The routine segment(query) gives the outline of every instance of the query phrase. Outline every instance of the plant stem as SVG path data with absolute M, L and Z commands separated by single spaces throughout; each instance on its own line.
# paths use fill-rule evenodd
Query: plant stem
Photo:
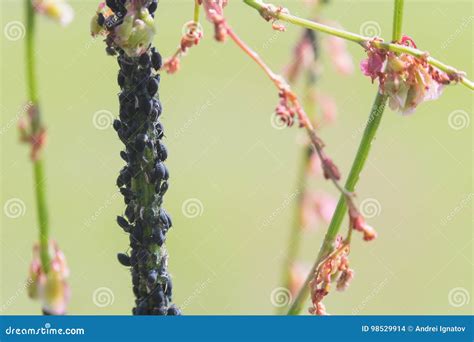
M 260 0 L 244 0 L 245 3 L 258 11 L 266 20 L 276 19 L 285 21 L 306 28 L 322 32 L 357 43 L 363 46 L 373 38 L 367 37 L 354 33 L 322 24 L 295 16 L 283 11 L 272 10 L 269 5 Z M 468 88 L 474 91 L 474 82 L 465 77 L 465 73 L 434 58 L 430 57 L 428 52 L 413 48 L 405 45 L 401 45 L 394 43 L 390 43 L 373 41 L 372 43 L 375 47 L 388 50 L 393 52 L 404 53 L 417 57 L 426 57 L 427 62 L 448 74 L 455 75 L 459 78 L 459 82 Z M 401 21 L 397 25 L 397 30 L 401 31 Z M 403 3 L 398 8 L 403 9 Z
M 354 191 L 362 170 L 368 157 L 371 145 L 381 121 L 387 100 L 387 96 L 377 92 L 365 130 L 347 180 L 345 186 L 348 191 Z M 347 209 L 346 199 L 342 195 L 339 200 L 334 214 L 317 258 L 304 284 L 302 289 L 293 303 L 288 313 L 290 315 L 295 315 L 300 312 L 304 301 L 309 293 L 309 284 L 320 264 L 332 251 L 334 242 Z M 401 34 L 403 15 L 403 0 L 395 0 L 394 15 L 393 20 L 394 22 L 393 27 L 392 40 L 397 41 L 401 38 Z M 352 228 L 349 226 L 349 232 L 345 242 L 349 243 L 352 235 Z
M 193 20 L 196 24 L 197 23 L 199 22 L 200 12 L 200 5 L 198 0 L 195 0 L 194 12 L 194 16 Z
M 303 199 L 305 195 L 306 177 L 310 155 L 307 150 L 307 146 L 302 153 L 296 188 L 298 192 L 298 197 L 294 207 L 293 221 L 288 241 L 287 254 L 284 260 L 282 270 L 282 284 L 288 290 L 291 286 L 291 271 L 299 252 L 301 244 L 301 225 L 302 225 L 300 212 Z M 278 308 L 278 312 L 282 312 L 286 307 Z
M 368 155 L 373 140 L 381 120 L 387 97 L 377 92 L 365 130 L 347 180 L 345 187 L 348 191 L 354 191 L 360 175 Z M 316 261 L 305 282 L 302 289 L 299 293 L 289 310 L 288 315 L 295 315 L 300 312 L 304 301 L 307 297 L 309 293 L 309 283 L 320 262 L 332 251 L 334 241 L 337 235 L 347 209 L 346 199 L 341 195 L 324 240 Z
M 404 0 L 395 0 L 393 18 L 392 42 L 396 42 L 401 38 L 402 32 L 403 11 L 404 5 Z
M 28 95 L 29 99 L 36 110 L 31 122 L 31 134 L 34 136 L 39 133 L 42 128 L 41 115 L 39 109 L 37 90 L 35 51 L 35 12 L 31 0 L 25 0 L 26 20 L 25 49 L 26 57 L 25 62 L 27 83 Z M 34 184 L 37 206 L 37 211 L 39 230 L 40 255 L 42 268 L 46 274 L 49 270 L 50 259 L 49 252 L 49 221 L 45 187 L 44 172 L 43 173 L 44 165 L 40 155 L 37 159 L 33 160 Z

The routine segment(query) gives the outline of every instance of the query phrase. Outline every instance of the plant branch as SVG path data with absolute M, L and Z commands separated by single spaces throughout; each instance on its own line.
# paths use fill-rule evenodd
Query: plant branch
M 27 83 L 28 95 L 29 99 L 33 105 L 35 114 L 31 118 L 31 133 L 32 137 L 37 137 L 40 133 L 42 129 L 41 115 L 39 109 L 37 89 L 35 49 L 35 12 L 31 0 L 25 0 L 26 22 L 25 47 L 25 62 Z M 44 168 L 43 161 L 39 155 L 37 158 L 33 159 L 34 184 L 37 206 L 37 213 L 38 217 L 40 250 L 41 265 L 45 273 L 48 273 L 50 265 L 49 246 L 49 219 L 46 198 L 45 182 L 43 170 Z
M 227 23 L 226 28 L 228 36 L 249 56 L 258 64 L 280 92 L 280 96 L 284 96 L 290 103 L 296 113 L 297 114 L 300 126 L 305 128 L 312 145 L 319 157 L 325 178 L 330 180 L 349 204 L 350 207 L 354 207 L 353 199 L 353 194 L 345 189 L 339 182 L 340 176 L 339 172 L 337 168 L 330 158 L 325 154 L 324 147 L 324 143 L 317 133 L 314 127 L 300 103 L 298 98 L 295 93 L 293 93 L 289 85 L 281 76 L 274 73 L 266 64 L 255 51 L 252 50 L 232 29 Z
M 286 11 L 282 10 L 282 8 L 267 4 L 260 0 L 244 0 L 245 3 L 258 11 L 265 20 L 282 20 L 299 26 L 318 31 L 357 43 L 364 47 L 366 46 L 367 42 L 372 41 L 372 37 L 367 37 L 341 29 L 336 28 L 292 15 Z M 429 56 L 429 52 L 396 43 L 379 42 L 373 41 L 372 44 L 378 48 L 400 53 L 405 53 L 419 58 L 423 57 L 426 58 L 427 62 L 448 74 L 455 76 L 461 84 L 474 91 L 474 82 L 470 80 L 466 77 L 465 73 L 434 58 Z M 401 20 L 400 23 L 396 24 L 397 34 L 401 33 Z M 397 9 L 403 9 L 403 1 L 401 5 L 398 5 Z
M 349 191 L 354 191 L 361 172 L 363 168 L 376 132 L 380 123 L 385 106 L 387 97 L 378 93 L 375 99 L 363 136 L 346 182 L 346 189 Z M 338 203 L 316 261 L 305 282 L 302 289 L 294 301 L 288 312 L 289 315 L 296 315 L 301 311 L 303 303 L 309 293 L 309 284 L 319 265 L 332 251 L 334 241 L 337 235 L 347 209 L 347 205 L 344 196 L 341 196 Z
M 387 96 L 377 92 L 366 126 L 365 130 L 347 180 L 345 186 L 350 191 L 354 191 L 361 173 L 369 154 L 371 145 L 381 121 L 387 100 Z M 288 315 L 297 315 L 301 310 L 303 303 L 308 295 L 310 290 L 309 286 L 312 278 L 317 277 L 319 267 L 333 252 L 333 246 L 343 220 L 347 207 L 345 199 L 341 196 L 317 258 L 301 290 L 289 310 Z M 403 0 L 395 0 L 394 14 L 393 21 L 394 20 L 392 37 L 394 41 L 398 41 L 401 37 L 401 33 L 403 16 Z M 350 225 L 345 241 L 349 245 L 352 235 L 352 228 Z

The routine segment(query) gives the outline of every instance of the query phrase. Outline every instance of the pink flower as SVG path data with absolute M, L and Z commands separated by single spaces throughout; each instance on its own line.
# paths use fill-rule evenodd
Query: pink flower
M 332 123 L 336 120 L 337 114 L 337 106 L 336 102 L 334 98 L 330 96 L 321 94 L 318 97 L 322 113 L 323 119 L 325 123 Z
M 293 51 L 293 55 L 291 63 L 285 67 L 284 74 L 290 83 L 295 82 L 301 74 L 303 72 L 312 68 L 315 60 L 315 40 L 310 37 L 315 34 L 311 31 L 305 30 L 302 36 L 296 45 Z
M 209 21 L 214 24 L 215 30 L 215 39 L 222 42 L 226 40 L 227 36 L 227 28 L 225 20 L 223 13 L 223 9 L 227 4 L 229 0 L 199 0 L 202 2 L 206 16 Z
M 289 289 L 292 296 L 296 296 L 303 286 L 308 275 L 310 270 L 310 268 L 308 265 L 300 263 L 295 263 L 291 266 L 290 273 L 290 280 Z
M 68 3 L 63 0 L 32 0 L 33 7 L 37 12 L 50 18 L 58 22 L 62 25 L 65 26 L 71 23 L 74 18 L 74 11 Z
M 70 296 L 70 291 L 69 286 L 66 280 L 69 275 L 69 270 L 67 266 L 66 260 L 64 255 L 57 245 L 55 241 L 51 241 L 49 247 L 50 259 L 51 257 L 48 273 L 45 273 L 41 265 L 40 253 L 38 243 L 33 247 L 33 259 L 30 266 L 30 285 L 28 289 L 29 296 L 34 299 L 39 299 L 42 303 L 44 313 L 54 315 L 62 315 L 66 313 L 67 306 Z
M 368 58 L 361 62 L 361 69 L 364 75 L 371 77 L 372 81 L 379 79 L 379 91 L 389 97 L 389 105 L 391 109 L 406 114 L 412 113 L 420 103 L 430 100 L 435 100 L 440 96 L 445 85 L 450 83 L 456 77 L 452 77 L 428 64 L 425 57 L 416 57 L 403 53 L 397 54 L 393 52 L 379 49 L 372 44 L 379 38 L 376 38 L 368 43 L 367 51 Z M 404 36 L 399 44 L 406 44 L 416 48 L 415 44 L 411 38 Z
M 333 36 L 329 36 L 327 39 L 327 46 L 329 54 L 334 65 L 337 71 L 344 75 L 348 75 L 353 73 L 354 69 L 353 61 L 351 56 L 347 49 L 347 45 L 346 41 L 340 38 Z M 331 25 L 335 27 L 339 27 L 342 28 L 340 24 L 336 22 L 332 22 Z
M 352 228 L 363 233 L 363 238 L 365 241 L 369 241 L 374 240 L 377 236 L 377 232 L 370 226 L 366 223 L 364 218 L 359 214 L 355 217 L 351 218 L 351 224 Z
M 331 219 L 335 209 L 337 203 L 335 199 L 331 196 L 327 194 L 323 193 L 309 192 L 304 195 L 302 200 L 301 209 L 301 220 L 303 229 L 312 229 L 316 228 L 319 224 L 323 223 L 329 223 Z

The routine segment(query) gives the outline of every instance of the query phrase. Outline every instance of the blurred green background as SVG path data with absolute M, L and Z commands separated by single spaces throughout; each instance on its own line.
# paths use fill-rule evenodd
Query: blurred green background
M 204 22 L 205 39 L 183 59 L 181 71 L 173 76 L 163 75 L 161 91 L 164 107 L 163 121 L 167 134 L 171 186 L 164 203 L 174 219 L 174 227 L 167 236 L 171 270 L 175 285 L 175 300 L 186 314 L 273 314 L 271 292 L 278 287 L 294 204 L 290 197 L 294 194 L 301 147 L 295 142 L 301 133 L 296 127 L 277 131 L 270 123 L 278 94 L 259 69 L 230 41 L 222 45 L 212 40 L 212 26 Z M 374 243 L 363 243 L 357 234 L 350 258 L 357 275 L 347 292 L 330 294 L 325 302 L 331 314 L 469 314 L 472 310 L 472 129 L 472 93 L 463 86 L 448 86 L 440 100 L 423 104 L 408 118 L 387 110 L 357 190 L 359 203 L 368 198 L 379 202 L 378 213 L 368 221 L 380 232 Z M 49 135 L 45 156 L 52 234 L 67 256 L 71 272 L 72 299 L 68 310 L 72 314 L 129 314 L 133 302 L 130 275 L 116 260 L 116 252 L 127 251 L 128 239 L 113 220 L 125 208 L 114 183 L 122 163 L 118 154 L 122 146 L 112 128 L 98 129 L 94 119 L 104 112 L 106 121 L 117 112 L 116 60 L 104 54 L 104 43 L 89 36 L 89 21 L 97 6 L 95 1 L 72 1 L 77 17 L 66 29 L 40 16 L 37 23 L 37 51 L 40 100 Z M 32 172 L 27 147 L 18 143 L 17 118 L 25 102 L 24 39 L 6 40 L 6 24 L 24 20 L 22 1 L 1 0 L 1 76 L 1 301 L 3 314 L 39 314 L 39 304 L 28 299 L 24 290 L 33 243 L 37 240 L 36 210 L 32 189 Z M 404 27 L 422 49 L 473 76 L 473 5 L 471 1 L 406 1 Z M 329 153 L 346 176 L 377 88 L 357 70 L 364 53 L 357 45 L 349 43 L 357 71 L 351 77 L 341 76 L 333 68 L 325 51 L 322 55 L 324 68 L 320 89 L 336 98 L 340 112 L 336 123 L 321 132 Z M 231 25 L 278 72 L 288 61 L 301 29 L 289 25 L 286 33 L 277 33 L 252 10 L 239 1 L 232 1 L 225 12 Z M 392 1 L 334 1 L 322 11 L 325 18 L 338 21 L 347 29 L 358 33 L 364 23 L 375 21 L 385 39 L 391 36 Z M 193 1 L 159 1 L 155 44 L 165 57 L 173 53 L 179 41 L 183 24 L 192 18 Z M 300 260 L 310 264 L 316 256 L 326 227 L 322 225 L 317 232 L 305 233 Z M 22 215 L 14 219 L 5 215 L 5 204 L 14 197 L 24 203 Z M 190 218 L 183 214 L 183 202 L 196 198 L 202 205 L 200 215 Z M 302 1 L 277 1 L 303 17 L 309 12 Z M 95 305 L 93 298 L 101 288 L 109 289 L 106 305 Z M 317 178 L 311 186 L 337 195 L 331 185 Z M 457 126 L 448 119 L 459 118 Z

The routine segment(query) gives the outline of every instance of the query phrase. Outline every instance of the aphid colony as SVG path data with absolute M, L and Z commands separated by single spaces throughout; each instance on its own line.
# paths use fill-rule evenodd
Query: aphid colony
M 126 205 L 124 216 L 117 216 L 117 223 L 130 237 L 130 254 L 118 253 L 118 261 L 123 265 L 131 268 L 133 289 L 137 304 L 133 309 L 134 315 L 179 315 L 180 311 L 172 304 L 172 282 L 167 270 L 167 252 L 164 244 L 167 232 L 172 226 L 171 218 L 162 206 L 163 197 L 168 188 L 168 171 L 164 163 L 168 155 L 167 149 L 161 141 L 164 135 L 163 127 L 159 120 L 162 108 L 158 95 L 160 75 L 156 73 L 162 66 L 161 55 L 152 47 L 148 46 L 140 56 L 131 57 L 122 49 L 116 45 L 108 45 L 107 52 L 119 54 L 117 58 L 120 69 L 117 80 L 121 90 L 118 97 L 120 104 L 119 119 L 114 121 L 113 126 L 126 149 L 119 154 L 126 163 L 117 177 L 117 183 Z M 123 17 L 127 1 L 107 1 L 107 5 L 117 18 Z M 97 21 L 99 26 L 109 29 L 106 25 L 107 21 L 99 15 Z M 152 15 L 156 7 L 156 1 L 151 1 L 148 10 Z

